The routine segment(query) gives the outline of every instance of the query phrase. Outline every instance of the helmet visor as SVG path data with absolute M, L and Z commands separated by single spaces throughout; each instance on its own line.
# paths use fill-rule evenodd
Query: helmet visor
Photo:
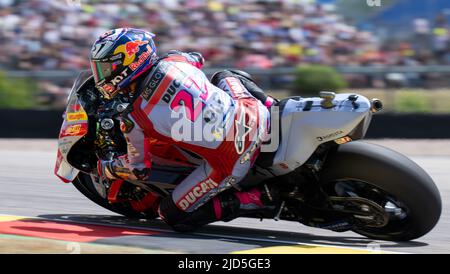
M 114 64 L 108 61 L 105 62 L 97 60 L 91 60 L 91 67 L 94 77 L 95 83 L 97 84 L 111 75 L 114 69 Z

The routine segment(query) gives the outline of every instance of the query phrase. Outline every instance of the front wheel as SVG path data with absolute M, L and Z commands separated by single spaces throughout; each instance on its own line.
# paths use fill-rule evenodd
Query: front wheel
M 133 209 L 129 203 L 117 203 L 113 204 L 109 203 L 107 199 L 102 197 L 97 191 L 94 186 L 90 175 L 80 172 L 72 183 L 75 187 L 79 191 L 85 196 L 92 201 L 98 205 L 104 208 L 124 216 L 131 218 L 154 219 L 158 217 L 158 216 L 153 210 L 144 212 L 140 212 Z
M 441 200 L 439 192 L 431 177 L 419 166 L 408 158 L 394 151 L 380 146 L 362 142 L 353 142 L 339 146 L 336 151 L 330 153 L 323 167 L 320 178 L 323 188 L 329 196 L 352 197 L 361 197 L 377 203 L 388 214 L 388 222 L 382 227 L 359 227 L 353 230 L 357 233 L 373 239 L 396 241 L 406 241 L 418 238 L 429 232 L 439 220 L 441 212 Z

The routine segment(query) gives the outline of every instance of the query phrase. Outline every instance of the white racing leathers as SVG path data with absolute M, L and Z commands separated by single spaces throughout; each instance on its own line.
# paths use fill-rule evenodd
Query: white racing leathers
M 176 55 L 162 60 L 152 71 L 145 88 L 135 102 L 128 118 L 135 126 L 124 126 L 123 130 L 128 143 L 128 165 L 129 170 L 151 168 L 152 148 L 148 138 L 153 138 L 174 146 L 183 154 L 194 154 L 203 159 L 200 165 L 175 188 L 172 194 L 173 200 L 177 207 L 186 212 L 191 212 L 222 191 L 236 185 L 247 173 L 253 164 L 260 150 L 260 143 L 267 138 L 267 130 L 269 126 L 269 110 L 248 92 L 237 78 L 229 77 L 222 79 L 217 87 L 211 84 L 203 72 L 181 55 Z

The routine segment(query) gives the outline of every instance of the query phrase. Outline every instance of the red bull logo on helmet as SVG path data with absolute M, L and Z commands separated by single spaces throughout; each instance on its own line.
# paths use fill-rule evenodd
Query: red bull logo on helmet
M 150 57 L 151 53 L 152 52 L 147 51 L 143 53 L 142 53 L 139 57 L 137 61 L 130 64 L 130 68 L 133 72 L 134 71 L 138 68 Z
M 136 53 L 140 51 L 139 50 L 140 46 L 148 44 L 148 41 L 142 41 L 139 40 L 135 41 L 131 41 L 126 43 L 126 44 L 118 46 L 114 52 L 114 54 L 123 53 L 125 57 L 123 63 L 124 66 L 128 66 L 130 64 L 134 61 L 136 57 Z
M 126 52 L 128 56 L 131 56 L 138 52 L 140 46 L 148 43 L 148 41 L 132 41 L 134 42 L 129 42 L 125 44 L 125 46 Z

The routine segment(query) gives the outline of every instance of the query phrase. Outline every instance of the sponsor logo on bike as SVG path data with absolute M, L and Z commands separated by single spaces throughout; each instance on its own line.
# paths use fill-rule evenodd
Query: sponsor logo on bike
M 67 121 L 71 122 L 76 121 L 86 121 L 87 119 L 87 114 L 84 112 L 83 112 L 79 111 L 81 112 L 67 113 Z
M 75 125 L 71 125 L 62 130 L 61 135 L 60 137 L 75 136 L 79 136 L 83 135 L 87 133 L 87 124 L 73 124 Z
M 320 136 L 316 137 L 317 141 L 321 142 L 332 138 L 337 137 L 342 134 L 344 134 L 344 132 L 340 130 L 323 136 Z

